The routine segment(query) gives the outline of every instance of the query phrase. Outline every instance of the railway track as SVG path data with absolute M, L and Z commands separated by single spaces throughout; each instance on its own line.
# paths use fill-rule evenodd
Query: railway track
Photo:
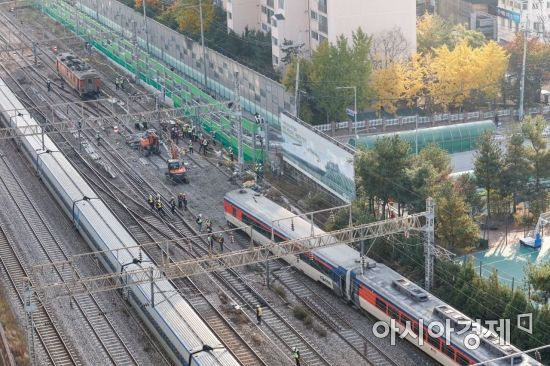
M 261 303 L 267 306 L 264 317 L 266 325 L 273 339 L 277 340 L 281 348 L 289 348 L 296 346 L 300 349 L 304 360 L 307 365 L 329 364 L 315 347 L 310 344 L 283 316 L 270 307 L 260 294 L 247 284 L 237 272 L 231 271 L 226 271 L 215 275 L 226 289 L 234 294 L 242 308 L 252 311 L 255 304 Z M 144 236 L 145 229 L 139 225 L 128 226 L 130 232 L 141 242 L 161 241 L 171 238 L 195 236 L 187 223 L 178 219 L 184 219 L 180 214 L 176 219 L 168 229 L 172 232 L 172 236 L 160 235 L 156 238 L 150 236 Z M 203 309 L 203 318 L 208 318 L 213 325 L 217 323 L 204 309 L 214 308 L 209 304 L 204 304 L 204 295 L 191 298 L 187 300 L 197 309 Z M 143 198 L 148 194 L 143 191 L 143 183 L 134 177 L 127 180 L 133 188 L 132 196 L 141 190 Z M 146 217 L 146 223 L 153 223 L 152 227 L 159 228 L 167 226 L 165 221 L 161 220 L 154 215 L 150 215 Z M 353 343 L 353 334 L 347 334 L 343 332 L 336 332 L 353 348 L 357 350 L 358 346 Z M 208 251 L 203 243 L 199 246 L 193 246 L 198 255 L 206 255 Z M 111 166 L 119 166 L 115 163 L 125 161 L 121 157 L 111 157 Z M 119 217 L 123 216 L 129 213 L 116 212 Z M 133 174 L 131 170 L 124 169 L 126 174 Z M 371 354 L 371 358 L 375 360 L 376 356 Z M 88 137 L 89 141 L 93 139 L 92 135 Z M 233 343 L 223 340 L 226 344 Z M 208 158 L 209 163 L 215 166 Z M 201 293 L 197 287 L 197 293 Z M 183 286 L 189 287 L 188 283 Z M 339 328 L 335 325 L 333 329 Z
M 290 321 L 272 307 L 267 300 L 245 281 L 239 273 L 233 270 L 228 270 L 211 274 L 218 282 L 222 284 L 226 291 L 232 293 L 238 304 L 241 308 L 253 313 L 256 305 L 261 304 L 264 308 L 265 329 L 276 342 L 280 348 L 290 351 L 294 347 L 299 347 L 305 365 L 326 365 L 330 364 L 320 350 L 308 340 L 306 336 L 291 325 Z M 143 238 L 144 242 L 151 242 L 151 238 L 157 242 L 194 237 L 196 234 L 181 213 L 176 210 L 176 214 L 167 213 L 166 221 L 149 212 L 146 221 L 152 227 L 148 232 L 149 239 Z M 143 198 L 147 196 L 147 191 L 143 191 L 144 187 L 148 187 L 150 192 L 154 190 L 141 177 L 127 167 L 125 171 L 129 180 L 133 181 L 132 186 L 141 188 Z M 207 244 L 202 240 L 193 239 L 193 254 L 182 246 L 182 250 L 186 251 L 187 258 L 191 255 L 196 257 L 210 254 Z M 121 163 L 116 166 L 126 166 L 126 161 L 119 155 L 116 159 Z M 153 238 L 149 232 L 154 229 L 158 234 Z
M 45 356 L 46 361 L 53 365 L 80 365 L 82 364 L 76 352 L 63 333 L 60 327 L 51 315 L 52 311 L 49 304 L 43 304 L 34 292 L 31 299 L 32 303 L 38 305 L 32 315 L 34 327 L 35 337 L 39 342 L 41 350 Z M 6 275 L 5 277 L 9 282 L 10 286 L 16 297 L 22 309 L 25 305 L 25 282 L 29 277 L 24 263 L 17 254 L 16 247 L 11 240 L 2 227 L 0 227 L 0 262 Z
M 387 356 L 352 324 L 343 317 L 338 310 L 328 303 L 303 281 L 300 280 L 294 270 L 288 270 L 288 266 L 277 266 L 272 264 L 273 270 L 272 275 L 306 307 L 344 340 L 362 357 L 368 362 L 377 366 L 395 366 L 397 364 Z
M 0 179 L 5 188 L 39 245 L 43 255 L 50 263 L 58 261 L 68 260 L 68 257 L 43 215 L 32 202 L 30 196 L 6 159 L 2 157 L 0 165 Z M 108 360 L 114 365 L 139 365 L 133 354 L 135 353 L 127 346 L 120 336 L 117 330 L 95 297 L 91 294 L 77 295 L 73 299 L 80 316 L 80 320 L 87 326 L 89 332 L 95 336 L 95 349 L 99 352 L 104 352 L 103 359 Z M 56 279 L 64 282 L 78 276 L 78 270 L 67 268 L 56 268 L 54 275 Z

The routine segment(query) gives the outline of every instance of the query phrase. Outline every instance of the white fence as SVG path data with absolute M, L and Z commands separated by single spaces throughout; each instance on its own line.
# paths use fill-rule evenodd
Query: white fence
M 425 128 L 427 124 L 432 124 L 444 122 L 454 123 L 465 122 L 472 122 L 482 120 L 493 119 L 495 116 L 509 118 L 518 116 L 517 110 L 513 109 L 505 109 L 496 111 L 481 111 L 453 114 L 446 113 L 433 115 L 429 117 L 425 116 L 407 116 L 385 119 L 380 119 L 382 118 L 353 122 L 346 121 L 342 122 L 337 122 L 312 126 L 318 131 L 330 133 L 337 130 L 364 130 L 378 127 L 379 126 L 396 126 L 418 124 Z M 541 114 L 545 115 L 550 114 L 550 106 L 543 106 L 539 107 L 533 107 L 526 110 L 527 115 Z

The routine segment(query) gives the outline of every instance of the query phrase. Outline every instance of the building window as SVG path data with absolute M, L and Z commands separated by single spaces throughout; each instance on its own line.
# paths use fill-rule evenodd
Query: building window
M 326 14 L 327 12 L 327 0 L 318 0 L 318 10 Z
M 317 20 L 317 13 L 315 11 L 311 10 L 311 19 L 313 20 Z
M 277 38 L 273 37 L 272 38 L 272 44 L 275 46 L 279 45 L 278 44 L 278 42 Z
M 327 38 L 320 34 L 319 35 L 319 43 L 321 43 L 327 40 Z
M 274 0 L 267 0 L 267 6 L 271 8 L 274 8 Z
M 285 0 L 278 0 L 278 8 L 280 9 L 284 9 L 285 2 L 283 1 Z
M 261 7 L 261 11 L 263 14 L 267 14 L 267 9 L 263 4 Z
M 274 11 L 268 8 L 267 11 L 267 15 L 268 19 L 272 19 L 270 18 L 274 15 Z
M 267 32 L 267 28 L 268 29 L 266 24 L 262 23 L 262 30 L 265 32 Z
M 273 56 L 273 64 L 277 65 L 278 63 L 278 57 L 277 56 Z
M 522 9 L 525 10 L 529 9 L 528 8 L 528 3 L 526 2 L 524 3 L 523 4 Z
M 271 19 L 271 24 L 273 27 L 277 27 L 277 23 L 276 19 L 271 18 L 273 19 Z
M 319 38 L 319 36 L 317 32 L 313 31 L 311 33 L 311 37 L 316 40 L 320 39 Z
M 231 12 L 227 12 L 227 15 L 228 19 L 232 19 L 232 13 Z
M 324 33 L 327 34 L 328 34 L 328 22 L 326 17 L 325 16 L 319 15 L 319 31 Z

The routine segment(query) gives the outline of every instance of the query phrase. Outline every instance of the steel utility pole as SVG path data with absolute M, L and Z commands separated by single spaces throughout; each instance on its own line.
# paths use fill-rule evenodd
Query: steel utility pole
M 520 99 L 519 104 L 518 115 L 519 121 L 522 121 L 524 117 L 524 103 L 525 81 L 526 66 L 527 46 L 527 42 L 528 30 L 529 20 L 527 15 L 526 20 L 524 32 L 523 49 L 522 67 L 520 83 Z
M 150 51 L 149 40 L 147 23 L 146 6 L 146 0 L 142 0 L 143 11 L 144 23 L 144 27 L 146 42 L 146 47 L 148 54 Z
M 299 83 L 300 63 L 300 58 L 298 58 L 297 63 L 296 73 L 295 88 L 295 115 L 298 119 L 299 117 L 299 104 L 298 99 L 299 87 Z
M 426 201 L 426 222 L 424 228 L 423 227 L 425 238 L 424 248 L 425 260 L 425 290 L 429 292 L 433 286 L 434 268 L 435 247 L 434 236 L 435 203 L 433 198 L 429 197 Z
M 237 119 L 238 137 L 238 158 L 239 172 L 241 175 L 244 170 L 244 165 L 243 142 L 242 119 L 242 114 L 240 104 L 240 89 L 239 74 L 237 70 L 234 74 L 235 90 L 235 95 L 234 110 L 235 118 Z
M 199 0 L 199 6 L 200 24 L 201 40 L 201 44 L 203 56 L 204 81 L 204 85 L 207 89 L 208 88 L 207 77 L 207 68 L 206 49 L 204 43 L 204 34 L 203 21 L 202 4 L 202 0 Z

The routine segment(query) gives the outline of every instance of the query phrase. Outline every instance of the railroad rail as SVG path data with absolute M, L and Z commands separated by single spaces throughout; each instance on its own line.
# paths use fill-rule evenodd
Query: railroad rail
M 268 302 L 241 277 L 237 272 L 230 270 L 214 274 L 222 285 L 235 296 L 242 308 L 252 311 L 256 304 L 260 303 L 266 306 L 264 320 L 270 334 L 283 348 L 291 349 L 294 345 L 300 349 L 304 360 L 307 365 L 320 365 L 329 363 L 314 346 L 310 344 L 300 332 L 293 327 L 285 318 L 274 309 L 269 306 Z M 149 214 L 144 220 L 162 234 L 155 238 L 150 235 L 151 229 L 147 230 L 141 224 L 128 226 L 130 232 L 141 242 L 147 242 L 193 236 L 195 235 L 188 224 L 178 219 L 184 219 L 181 215 L 174 221 L 174 225 L 169 225 L 164 221 L 154 215 Z M 127 167 L 127 163 L 122 157 L 114 155 L 110 158 L 106 158 L 106 154 L 101 155 L 111 162 L 111 166 L 126 166 L 125 173 L 131 175 L 126 180 L 132 192 L 127 194 L 127 197 L 139 195 L 143 198 L 148 194 L 143 189 L 143 183 L 138 176 L 130 177 L 135 172 Z M 204 295 L 187 300 L 198 309 L 202 307 L 207 308 L 204 303 Z M 203 241 L 192 248 L 202 255 L 209 253 Z M 122 212 L 115 208 L 115 214 L 120 217 L 128 216 L 128 212 Z M 90 141 L 94 139 L 89 133 L 85 133 Z M 171 235 L 166 235 L 166 225 Z M 158 252 L 156 257 L 162 256 L 162 252 Z M 229 343 L 221 336 L 225 344 Z M 121 202 L 115 202 L 117 207 Z M 87 113 L 96 113 L 94 110 Z M 189 287 L 188 282 L 184 286 Z M 108 148 L 103 150 L 112 151 Z
M 48 304 L 43 304 L 36 294 L 32 294 L 31 302 L 38 305 L 32 315 L 33 326 L 36 338 L 37 338 L 47 361 L 54 365 L 80 365 L 82 364 L 73 346 L 67 340 L 66 335 L 62 332 L 61 328 L 50 314 L 53 312 L 51 308 Z M 21 307 L 25 307 L 25 282 L 29 278 L 25 266 L 16 251 L 16 247 L 2 227 L 0 227 L 0 260 L 7 279 Z
M 44 257 L 50 262 L 67 259 L 68 257 L 43 215 L 32 201 L 27 191 L 6 159 L 2 156 L 0 166 L 0 180 L 25 221 L 40 247 Z M 137 360 L 133 357 L 134 352 L 127 346 L 120 336 L 117 330 L 95 297 L 91 294 L 83 294 L 74 297 L 73 301 L 89 331 L 96 337 L 96 351 L 105 353 L 105 358 L 110 360 L 113 365 L 138 365 Z M 79 274 L 74 269 L 57 269 L 54 275 L 63 281 Z

